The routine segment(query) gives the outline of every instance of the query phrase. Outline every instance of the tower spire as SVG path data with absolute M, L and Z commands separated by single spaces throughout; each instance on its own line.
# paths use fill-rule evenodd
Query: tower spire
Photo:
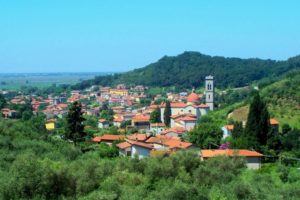
M 210 75 L 205 77 L 205 95 L 206 103 L 209 107 L 211 111 L 212 110 L 214 109 L 214 82 L 213 78 L 214 79 L 212 75 Z

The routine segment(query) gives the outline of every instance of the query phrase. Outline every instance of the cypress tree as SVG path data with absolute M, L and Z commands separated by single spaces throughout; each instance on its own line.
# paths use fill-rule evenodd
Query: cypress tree
M 232 137 L 234 138 L 238 138 L 242 136 L 243 132 L 243 127 L 242 122 L 236 121 L 232 124 L 234 125 L 234 129 L 232 131 Z
M 169 127 L 170 125 L 171 108 L 170 102 L 168 101 L 166 101 L 166 104 L 164 112 L 164 121 L 165 125 Z
M 69 111 L 67 117 L 67 124 L 65 132 L 65 139 L 68 139 L 73 141 L 75 145 L 79 142 L 84 140 L 84 138 L 86 135 L 86 133 L 84 131 L 84 125 L 83 123 L 85 120 L 83 116 L 82 107 L 81 103 L 80 103 L 76 101 L 70 106 Z
M 244 135 L 247 139 L 250 147 L 257 149 L 261 146 L 265 146 L 267 143 L 268 137 L 270 130 L 269 114 L 265 102 L 262 101 L 258 92 L 254 95 L 252 102 L 251 102 L 247 121 L 245 130 Z

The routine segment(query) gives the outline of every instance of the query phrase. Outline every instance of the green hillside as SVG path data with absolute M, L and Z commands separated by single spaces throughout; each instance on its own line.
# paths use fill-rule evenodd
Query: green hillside
M 195 87 L 201 86 L 204 82 L 204 77 L 211 74 L 211 75 L 215 76 L 216 86 L 220 88 L 235 87 L 240 87 L 248 85 L 254 81 L 269 78 L 277 77 L 293 69 L 300 69 L 300 57 L 295 57 L 285 61 L 280 61 L 256 59 L 224 58 L 226 57 L 214 56 L 214 57 L 202 54 L 198 52 L 183 52 L 185 53 L 175 56 L 165 56 L 156 62 L 148 65 L 142 68 L 133 70 L 122 74 L 117 74 L 97 77 L 91 80 L 85 81 L 74 86 L 74 89 L 82 89 L 90 86 L 94 84 L 107 85 L 112 85 L 120 83 L 123 83 L 135 85 L 159 86 L 160 87 L 164 86 Z
M 284 79 L 280 81 L 274 83 L 267 87 L 262 90 L 262 94 L 265 100 L 268 102 L 269 106 L 270 113 L 282 123 L 287 123 L 294 127 L 300 128 L 300 72 L 291 74 Z
M 300 128 L 300 72 L 295 72 L 288 75 L 283 79 L 272 84 L 262 89 L 260 93 L 264 99 L 268 104 L 269 111 L 272 117 L 278 119 L 282 125 L 285 123 L 296 128 Z M 234 110 L 229 116 L 235 120 L 244 121 L 247 117 L 249 107 L 248 106 L 244 106 Z

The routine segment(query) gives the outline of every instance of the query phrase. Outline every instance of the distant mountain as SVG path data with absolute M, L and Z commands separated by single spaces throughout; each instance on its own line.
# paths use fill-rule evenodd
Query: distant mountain
M 215 83 L 218 88 L 233 87 L 241 87 L 247 85 L 252 82 L 264 78 L 272 78 L 277 77 L 293 69 L 300 69 L 300 56 L 283 61 L 256 59 L 227 58 L 218 56 L 210 56 L 195 52 L 185 52 L 177 56 L 165 56 L 156 62 L 148 65 L 142 68 L 136 69 L 125 73 L 103 76 L 99 76 L 91 80 L 84 81 L 74 86 L 74 88 L 81 89 L 88 87 L 95 84 L 106 86 L 114 85 L 120 83 L 125 83 L 131 85 L 136 85 L 157 86 L 161 87 L 166 86 L 195 87 L 203 86 L 205 75 L 213 75 L 215 78 Z

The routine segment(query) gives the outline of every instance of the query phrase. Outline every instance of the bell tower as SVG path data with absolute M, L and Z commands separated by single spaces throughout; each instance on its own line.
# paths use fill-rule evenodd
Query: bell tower
M 208 106 L 209 106 L 210 110 L 213 110 L 214 108 L 214 85 L 213 76 L 210 75 L 205 77 L 205 97 L 206 101 L 205 101 Z

